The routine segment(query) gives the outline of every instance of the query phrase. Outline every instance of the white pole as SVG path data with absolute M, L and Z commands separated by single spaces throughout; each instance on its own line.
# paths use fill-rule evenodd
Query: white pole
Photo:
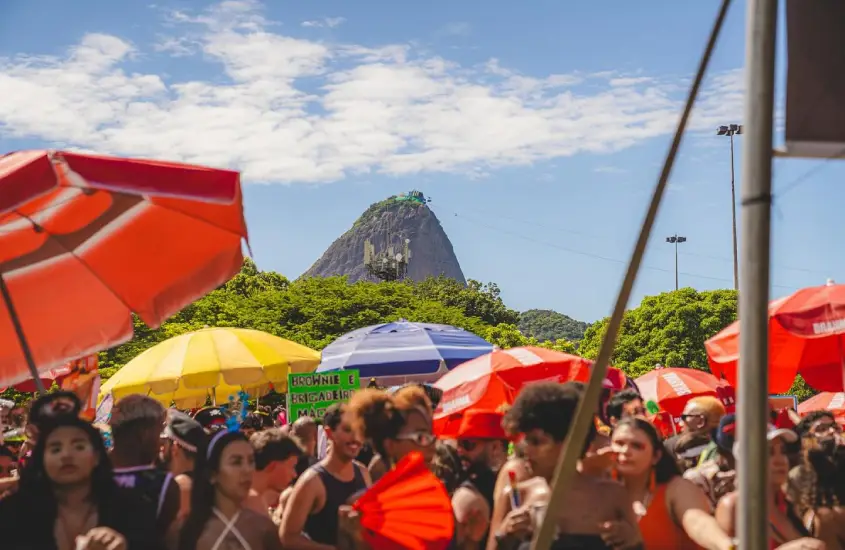
M 772 153 L 776 26 L 778 7 L 778 0 L 749 0 L 747 14 L 744 134 L 741 190 L 742 228 L 739 305 L 740 317 L 740 339 L 738 421 L 740 450 L 738 468 L 739 488 L 739 548 L 754 550 L 768 548 L 768 445 L 766 435 L 768 420 L 768 319 L 770 255 L 771 173 Z

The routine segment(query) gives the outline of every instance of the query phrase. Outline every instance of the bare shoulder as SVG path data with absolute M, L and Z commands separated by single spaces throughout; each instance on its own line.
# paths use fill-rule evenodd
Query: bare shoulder
M 542 502 L 548 500 L 550 492 L 548 485 L 544 479 L 539 477 L 533 477 L 517 483 L 517 487 L 523 496 L 524 503 Z
M 317 471 L 311 468 L 309 468 L 299 476 L 294 485 L 294 487 L 303 487 L 309 484 L 313 484 L 319 480 L 319 476 Z
M 299 477 L 293 487 L 292 495 L 302 495 L 304 494 L 311 495 L 315 498 L 319 498 L 319 495 L 325 491 L 325 487 L 320 479 L 318 472 L 312 469 L 308 469 Z
M 693 481 L 682 476 L 677 476 L 669 481 L 666 489 L 667 493 L 674 494 L 689 491 L 701 492 L 701 488 L 693 482 Z
M 721 498 L 718 503 L 717 510 L 725 510 L 731 512 L 735 510 L 737 502 L 738 496 L 738 491 L 733 492 L 729 493 Z

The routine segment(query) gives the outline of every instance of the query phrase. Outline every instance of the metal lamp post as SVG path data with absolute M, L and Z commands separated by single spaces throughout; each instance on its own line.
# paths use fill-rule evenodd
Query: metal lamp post
M 669 243 L 674 244 L 675 250 L 675 290 L 677 291 L 679 288 L 678 265 L 678 244 L 686 242 L 686 237 L 680 236 L 676 234 L 666 238 L 666 242 Z
M 734 289 L 739 290 L 738 265 L 737 230 L 736 215 L 735 183 L 734 168 L 734 135 L 741 135 L 743 132 L 743 125 L 731 124 L 727 126 L 720 126 L 717 130 L 717 136 L 728 136 L 730 140 L 731 178 L 732 212 L 733 267 L 734 279 Z

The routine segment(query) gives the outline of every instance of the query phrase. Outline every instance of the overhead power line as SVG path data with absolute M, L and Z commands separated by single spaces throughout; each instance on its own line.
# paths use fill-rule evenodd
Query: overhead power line
M 575 249 L 539 239 L 481 221 L 456 212 L 447 210 L 454 217 L 465 222 L 469 223 L 539 245 L 565 252 L 608 262 L 625 265 L 626 261 L 618 258 Z M 691 272 L 679 271 L 679 275 L 705 280 L 732 283 L 731 279 L 727 278 L 710 276 Z M 674 274 L 674 270 L 648 265 L 642 265 L 643 269 L 665 273 Z M 793 291 L 800 287 L 772 284 L 773 287 Z M 437 210 L 446 210 L 437 206 Z M 498 216 L 505 219 L 505 216 Z

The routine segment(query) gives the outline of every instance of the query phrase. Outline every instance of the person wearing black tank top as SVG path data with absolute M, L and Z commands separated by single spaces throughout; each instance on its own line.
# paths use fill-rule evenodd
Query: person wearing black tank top
M 371 483 L 367 470 L 355 461 L 362 445 L 361 440 L 353 426 L 344 404 L 335 404 L 327 410 L 322 422 L 331 445 L 327 457 L 307 470 L 297 481 L 284 510 L 279 535 L 286 550 L 334 550 L 338 540 L 338 515 L 340 507 L 350 502 L 353 496 L 366 489 Z
M 165 417 L 165 408 L 155 400 L 143 395 L 134 394 L 125 397 L 116 403 L 109 422 L 112 430 L 113 446 L 110 457 L 113 465 L 115 480 L 118 485 L 135 492 L 156 511 L 159 534 L 163 537 L 176 519 L 180 506 L 180 492 L 170 473 L 157 468 L 155 464 L 159 450 L 159 437 Z

